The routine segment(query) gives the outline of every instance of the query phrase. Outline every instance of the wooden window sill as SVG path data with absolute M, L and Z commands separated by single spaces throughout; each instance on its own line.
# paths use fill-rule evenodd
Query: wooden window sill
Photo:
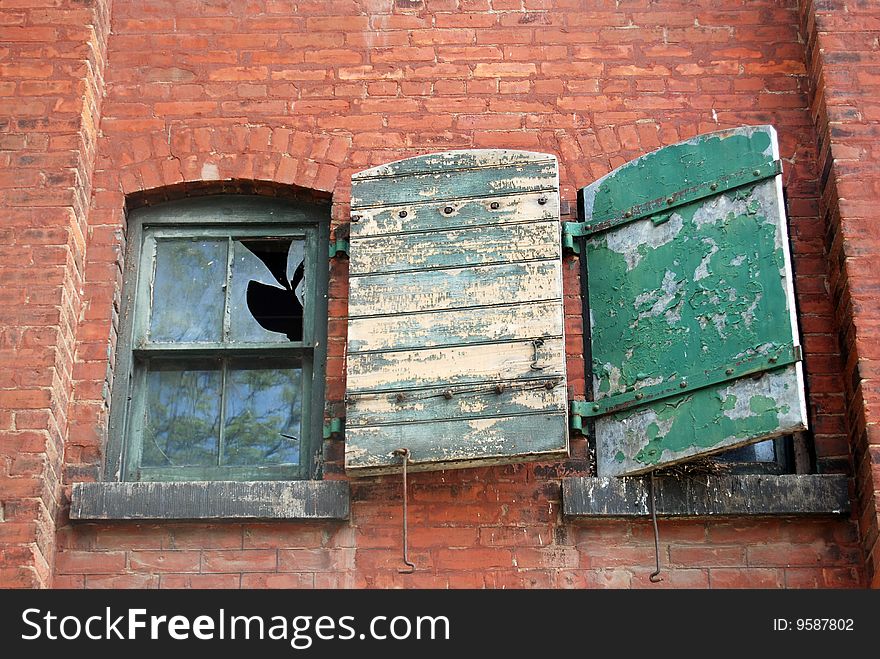
M 304 481 L 196 481 L 174 482 L 110 482 L 76 483 L 72 488 L 70 519 L 75 520 L 179 520 L 267 519 L 340 520 L 349 518 L 350 489 L 347 481 Z

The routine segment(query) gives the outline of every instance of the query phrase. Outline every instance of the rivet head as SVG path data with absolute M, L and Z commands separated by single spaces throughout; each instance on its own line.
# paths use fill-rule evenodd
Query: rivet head
M 592 407 L 592 410 L 597 412 L 598 411 L 600 410 L 600 405 L 596 404 L 595 403 Z
M 731 375 L 734 373 L 734 369 L 732 368 L 727 368 L 725 371 L 726 375 Z
M 670 205 L 674 203 L 674 198 L 672 197 L 668 197 L 666 201 L 668 205 L 669 204 Z
M 551 380 L 548 380 L 545 384 L 545 389 L 550 390 L 551 390 L 556 386 L 556 382 Z
M 635 395 L 635 399 L 637 400 L 641 400 L 644 398 L 644 394 L 640 393 L 638 393 Z
M 546 204 L 548 200 L 547 197 L 541 196 L 538 200 L 539 205 L 544 205 Z
M 398 215 L 400 218 L 404 218 L 407 217 L 408 214 L 406 210 L 401 210 Z
M 505 388 L 503 384 L 501 383 L 496 383 L 494 386 L 494 392 L 497 394 L 501 394 L 503 393 Z
M 446 206 L 448 207 L 445 207 L 443 212 L 446 214 L 450 214 L 454 211 L 453 207 L 449 206 Z
M 363 216 L 359 215 L 352 215 L 351 218 L 351 222 L 353 222 L 355 223 L 361 220 Z
M 500 206 L 499 202 L 495 201 L 490 203 L 490 208 L 493 210 L 497 210 Z
M 402 393 L 397 393 L 395 397 L 396 402 L 400 403 L 404 401 L 406 396 Z
M 772 356 L 768 358 L 769 363 L 776 363 L 778 359 L 776 356 Z
M 629 218 L 633 215 L 632 211 L 627 211 L 623 214 L 625 218 Z
M 710 190 L 714 191 L 717 190 L 718 186 L 718 184 L 717 183 L 713 183 L 709 185 L 710 189 Z
M 760 176 L 761 172 L 759 169 L 756 169 L 752 172 L 754 176 Z
M 447 400 L 453 399 L 453 395 L 452 391 L 447 389 L 443 393 L 443 397 Z
M 685 381 L 681 381 L 679 384 L 680 388 L 686 388 L 688 385 L 689 384 Z

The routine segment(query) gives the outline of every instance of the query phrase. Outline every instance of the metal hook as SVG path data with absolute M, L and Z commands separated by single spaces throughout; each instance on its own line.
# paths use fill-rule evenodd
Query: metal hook
M 407 468 L 410 456 L 410 452 L 408 448 L 401 448 L 393 450 L 392 455 L 402 458 L 403 501 L 403 562 L 408 568 L 401 568 L 397 571 L 402 574 L 409 574 L 414 572 L 416 566 L 408 559 L 408 536 L 407 513 L 408 504 L 407 485 Z
M 651 470 L 649 479 L 650 501 L 650 511 L 652 520 L 654 536 L 655 557 L 656 569 L 649 576 L 649 580 L 654 583 L 662 582 L 662 577 L 659 576 L 661 571 L 660 560 L 659 533 L 657 521 L 655 499 L 655 473 Z
M 538 366 L 538 348 L 544 345 L 544 339 L 539 338 L 532 341 L 533 349 L 533 360 L 530 366 L 532 370 L 540 371 L 545 369 L 547 366 Z

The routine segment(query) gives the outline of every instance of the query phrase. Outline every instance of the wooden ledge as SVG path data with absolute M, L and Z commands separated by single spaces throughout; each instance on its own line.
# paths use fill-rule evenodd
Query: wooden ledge
M 350 493 L 348 481 L 332 481 L 271 481 L 149 482 L 112 482 L 78 483 L 73 485 L 70 515 L 72 520 L 118 520 L 283 519 L 287 520 L 348 519 Z
M 810 515 L 846 514 L 850 511 L 847 477 L 842 475 L 726 475 L 722 476 L 657 477 L 655 495 L 657 514 L 664 517 Z M 572 517 L 619 517 L 642 516 L 650 514 L 648 481 L 647 477 L 615 478 L 574 477 L 562 480 L 563 514 Z

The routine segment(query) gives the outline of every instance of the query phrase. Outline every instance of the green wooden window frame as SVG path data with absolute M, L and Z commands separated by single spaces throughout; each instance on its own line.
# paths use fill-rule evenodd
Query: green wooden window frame
M 111 412 L 106 481 L 237 481 L 310 479 L 320 477 L 324 381 L 326 354 L 328 268 L 325 260 L 329 242 L 329 208 L 321 205 L 245 195 L 217 195 L 165 203 L 129 212 L 128 241 Z M 290 340 L 280 333 L 273 339 L 234 341 L 231 325 L 233 257 L 236 241 L 288 239 L 301 242 L 304 267 L 302 298 L 304 307 L 301 340 Z M 159 244 L 192 240 L 226 245 L 226 263 L 214 264 L 204 274 L 216 282 L 218 273 L 225 278 L 222 287 L 222 329 L 210 340 L 154 340 L 148 329 L 158 302 L 153 285 Z M 218 381 L 219 400 L 210 391 L 202 396 L 216 406 L 216 464 L 208 464 L 205 456 L 193 465 L 143 464 L 146 411 L 149 390 L 148 378 L 162 370 L 182 372 L 188 365 Z M 256 369 L 278 373 L 281 368 L 292 369 L 285 393 L 293 386 L 300 401 L 301 420 L 298 430 L 298 464 L 280 457 L 274 465 L 245 460 L 245 464 L 224 463 L 226 421 L 232 416 L 228 395 L 237 374 Z M 246 424 L 234 436 L 247 440 Z M 299 382 L 292 374 L 299 371 Z

